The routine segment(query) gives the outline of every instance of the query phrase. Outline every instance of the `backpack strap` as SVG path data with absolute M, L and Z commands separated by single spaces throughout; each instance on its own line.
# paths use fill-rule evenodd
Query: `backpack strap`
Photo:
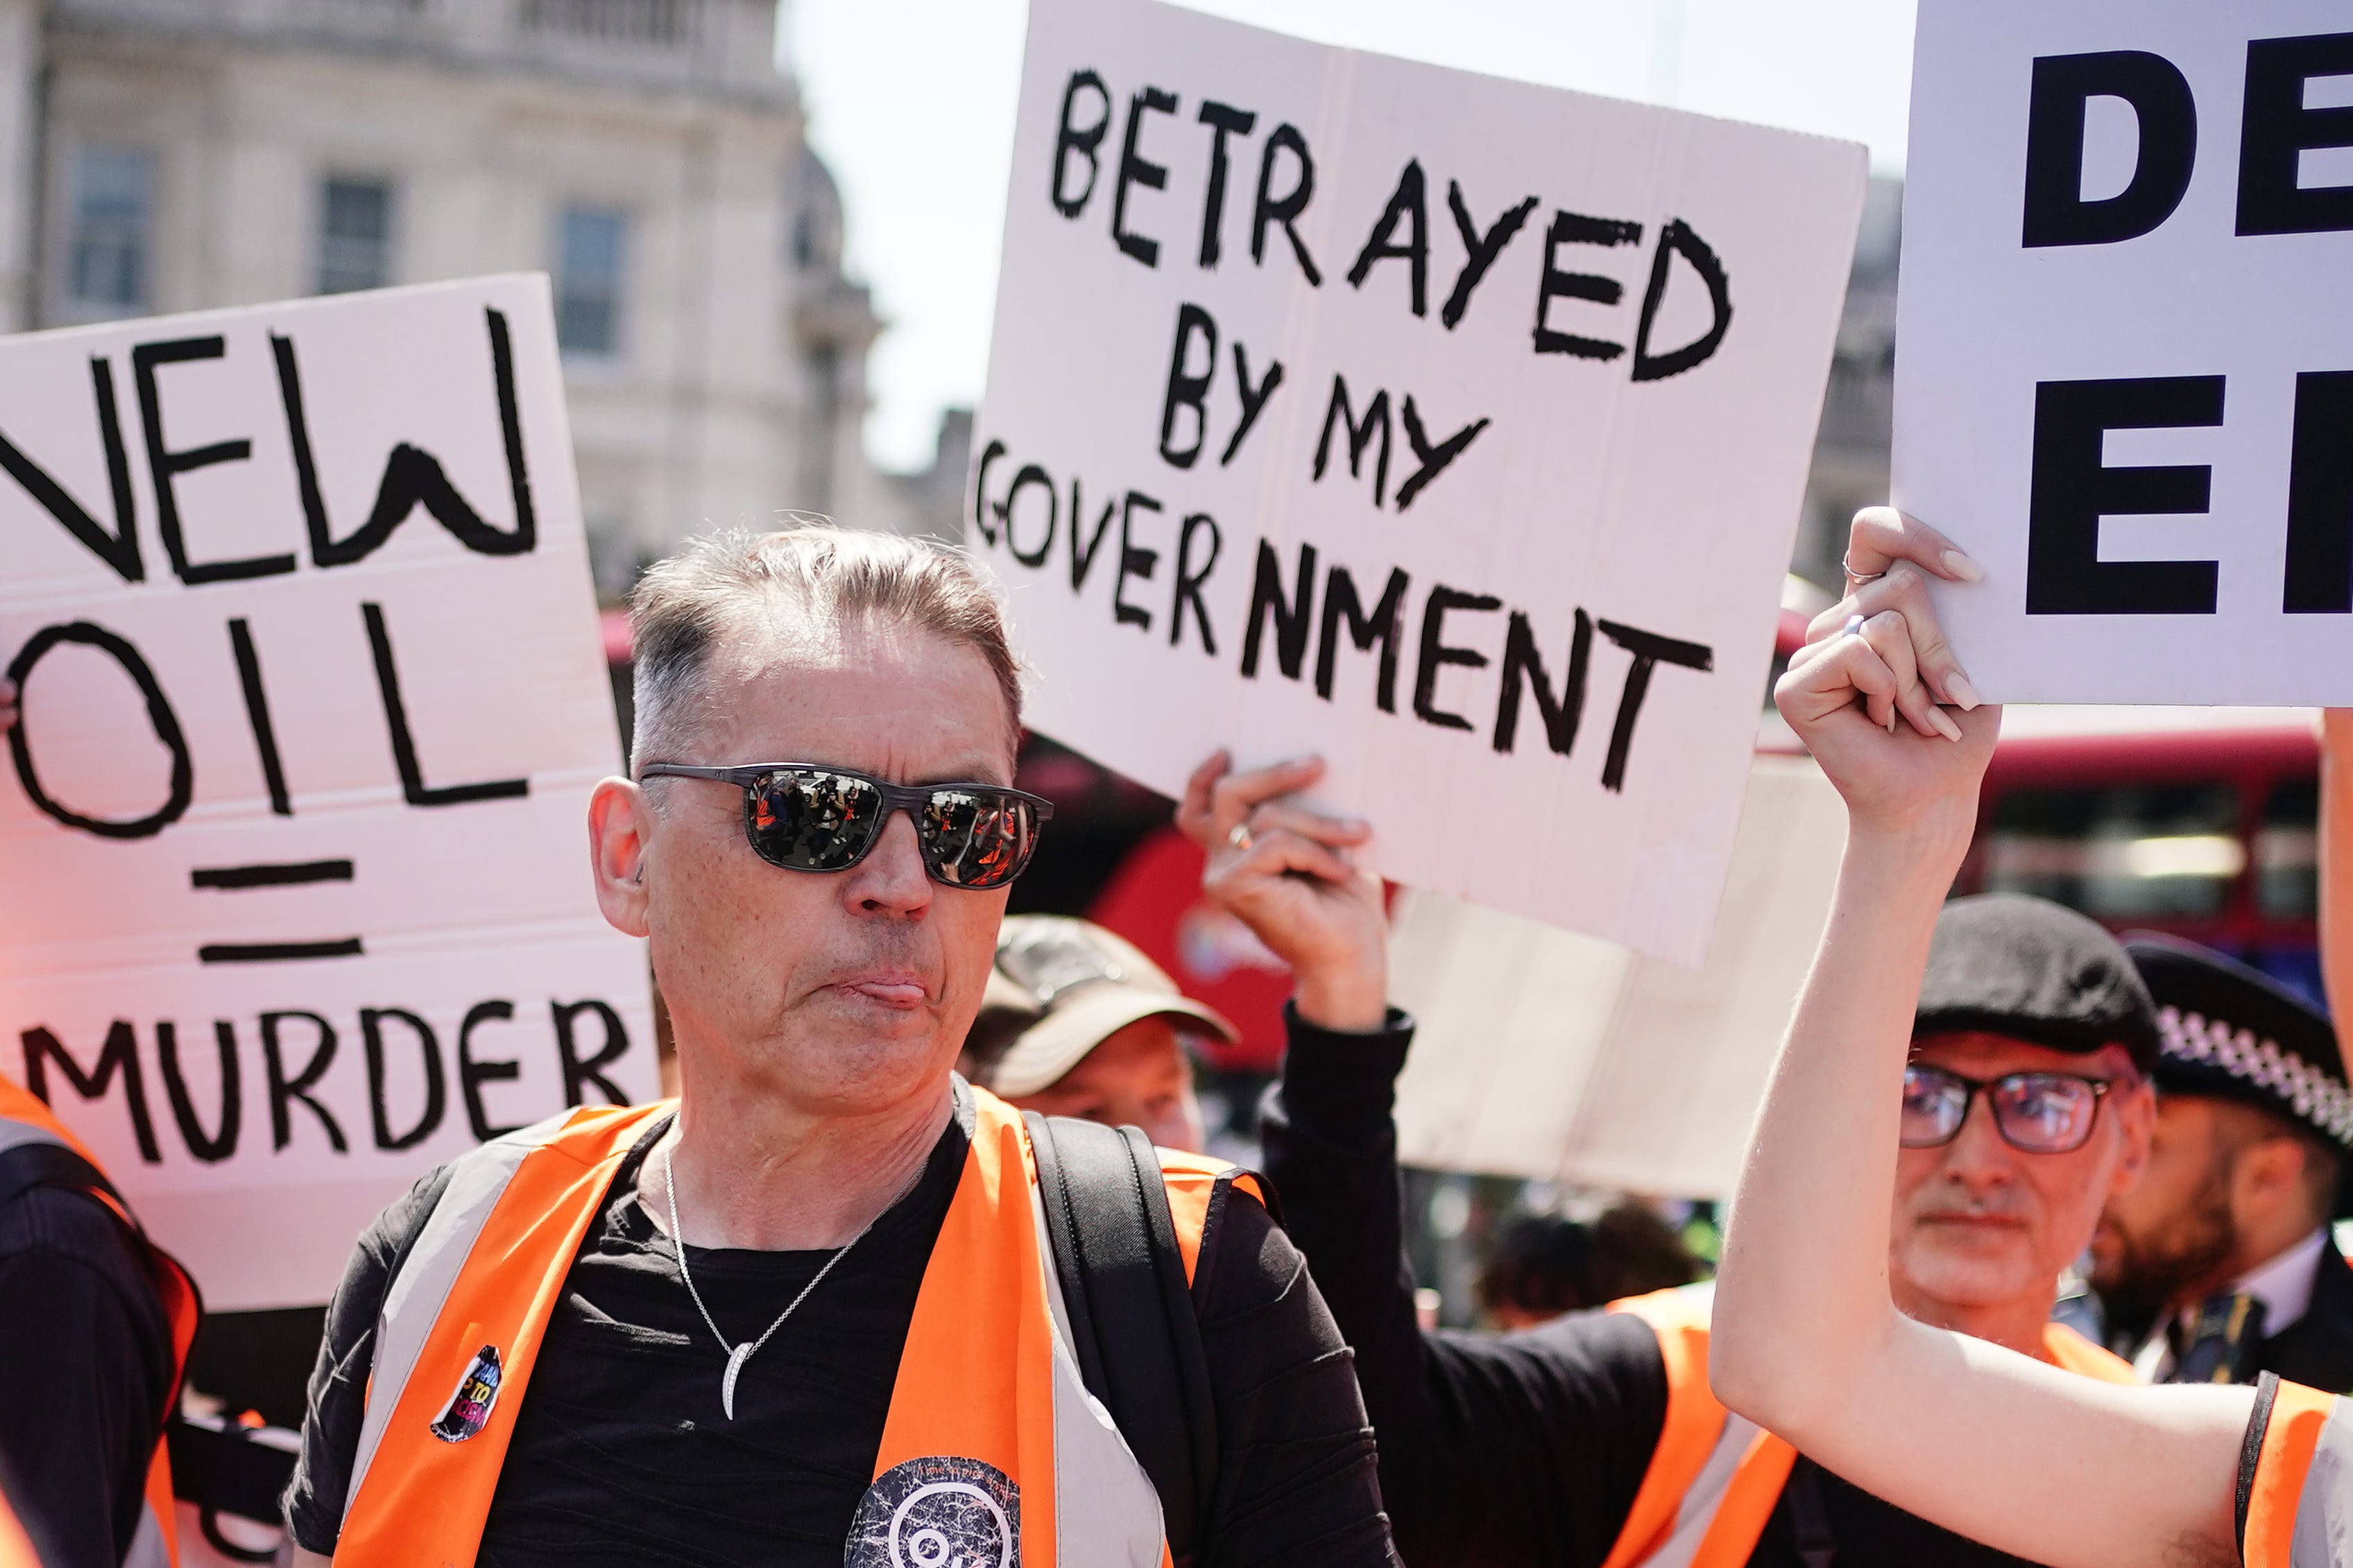
M 1835 1533 L 1831 1524 L 1822 1489 L 1820 1469 L 1810 1459 L 1800 1455 L 1795 1461 L 1782 1494 L 1788 1509 L 1797 1552 L 1805 1568 L 1831 1568 L 1836 1559 L 1837 1545 Z
M 41 1140 L 16 1144 L 0 1153 L 0 1204 L 6 1203 L 37 1188 L 49 1188 L 79 1193 L 101 1202 L 130 1229 L 137 1229 L 122 1199 L 97 1167 L 75 1151 L 63 1144 Z
M 1083 1382 L 1104 1405 L 1161 1499 L 1165 1534 L 1173 1562 L 1183 1568 L 1196 1559 L 1218 1467 L 1217 1431 L 1205 1351 L 1157 1157 L 1141 1131 L 1026 1112 L 1054 1262 Z

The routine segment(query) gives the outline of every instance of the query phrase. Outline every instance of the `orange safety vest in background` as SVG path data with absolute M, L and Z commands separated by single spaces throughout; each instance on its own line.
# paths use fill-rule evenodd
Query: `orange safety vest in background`
M 1714 1397 L 1707 1377 L 1713 1286 L 1705 1283 L 1663 1290 L 1612 1303 L 1609 1310 L 1642 1317 L 1657 1335 L 1667 1375 L 1668 1401 L 1661 1434 L 1626 1521 L 1602 1568 L 1636 1568 L 1677 1541 L 1698 1542 L 1685 1559 L 1689 1568 L 1745 1568 L 1786 1486 L 1799 1454 L 1789 1443 L 1730 1413 Z M 2130 1364 L 2055 1322 L 2046 1327 L 2043 1359 L 2063 1369 L 2103 1381 L 2130 1384 L 2137 1381 Z
M 4 1496 L 0 1496 L 0 1568 L 44 1568 L 21 1524 Z
M 169 1459 L 163 1428 L 176 1412 L 179 1391 L 201 1316 L 200 1301 L 193 1281 L 179 1263 L 147 1239 L 132 1216 L 111 1191 L 92 1188 L 90 1195 L 115 1212 L 139 1247 L 171 1326 L 174 1368 L 173 1383 L 151 1464 L 141 1525 L 125 1563 L 125 1568 L 155 1568 L 178 1563 L 177 1539 Z M 69 1150 L 104 1175 L 96 1160 L 39 1099 L 5 1077 L 0 1077 L 0 1155 L 25 1145 L 49 1144 Z
M 963 1172 L 920 1285 L 868 1490 L 853 1521 L 851 1541 L 870 1541 L 875 1563 L 923 1561 L 946 1542 L 989 1542 L 987 1560 L 1036 1568 L 1147 1568 L 1168 1562 L 1156 1492 L 1115 1428 L 1088 1394 L 1055 1322 L 1059 1308 L 1028 1134 L 1018 1111 L 975 1089 L 976 1122 Z M 488 1143 L 453 1162 L 448 1184 L 386 1294 L 335 1562 L 338 1568 L 467 1568 L 472 1564 L 545 1329 L 580 1245 L 628 1152 L 676 1102 L 577 1110 Z M 1220 1163 L 1162 1152 L 1163 1177 L 1189 1278 L 1218 1185 L 1242 1178 Z
M 2241 1559 L 2246 1568 L 2353 1568 L 2353 1409 L 2338 1397 L 2296 1384 L 2278 1383 L 2253 1471 L 2246 1480 Z

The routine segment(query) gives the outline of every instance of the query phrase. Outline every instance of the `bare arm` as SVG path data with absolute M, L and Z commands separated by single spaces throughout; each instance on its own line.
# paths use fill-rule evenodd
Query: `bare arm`
M 293 1549 L 290 1560 L 291 1568 L 332 1568 L 332 1559 L 297 1546 Z
M 2320 784 L 2320 942 L 2324 986 L 2332 1008 L 2341 1015 L 2353 1005 L 2353 709 L 2332 709 L 2324 712 Z
M 1919 722 L 1881 727 L 1889 705 L 1911 720 L 1922 700 L 1966 698 L 1921 594 L 1873 614 L 1893 590 L 1875 584 L 1824 617 L 1776 693 L 1778 704 L 1849 803 L 1850 834 L 1831 913 L 1751 1139 L 1717 1288 L 1710 1373 L 1719 1396 L 1837 1473 L 1898 1506 L 1997 1548 L 2064 1568 L 2139 1568 L 2151 1563 L 2236 1563 L 2232 1506 L 2238 1451 L 2253 1397 L 2248 1389 L 2118 1387 L 2059 1372 L 2020 1354 L 1902 1317 L 1889 1295 L 1887 1254 L 1903 1071 L 1918 988 L 1937 911 L 1969 842 L 1978 785 L 1998 727 L 1998 710 L 1960 712 L 1957 742 L 1930 737 Z M 1946 541 L 1915 524 L 1865 513 L 1850 560 L 1909 559 L 1938 575 L 1967 576 L 1945 563 Z M 1836 631 L 1857 611 L 1873 616 L 1861 637 Z

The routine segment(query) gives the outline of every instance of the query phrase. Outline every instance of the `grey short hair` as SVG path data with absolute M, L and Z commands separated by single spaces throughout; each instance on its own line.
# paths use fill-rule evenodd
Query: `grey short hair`
M 1009 737 L 1020 734 L 1021 683 L 1001 602 L 983 574 L 964 553 L 932 542 L 814 521 L 764 535 L 735 530 L 699 539 L 648 570 L 630 595 L 634 651 L 635 760 L 701 760 L 668 756 L 708 710 L 704 677 L 712 650 L 730 633 L 792 620 L 829 626 L 872 619 L 920 630 L 980 653 L 995 679 L 1007 710 Z

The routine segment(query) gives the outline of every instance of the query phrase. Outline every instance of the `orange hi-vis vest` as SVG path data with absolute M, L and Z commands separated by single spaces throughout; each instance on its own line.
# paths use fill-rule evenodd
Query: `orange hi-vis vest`
M 1667 1374 L 1668 1401 L 1660 1437 L 1629 1513 L 1602 1568 L 1745 1568 L 1799 1458 L 1791 1445 L 1726 1410 L 1710 1392 L 1708 1357 L 1713 1286 L 1701 1283 L 1614 1302 L 1609 1310 L 1642 1317 L 1657 1335 Z M 2129 1364 L 2060 1324 L 2046 1328 L 2043 1359 L 2065 1370 L 2115 1384 L 2137 1382 Z
M 166 1421 L 176 1411 L 178 1394 L 201 1316 L 199 1298 L 191 1279 L 176 1261 L 148 1240 L 111 1191 L 93 1190 L 90 1194 L 116 1213 L 143 1251 L 148 1275 L 157 1289 L 171 1326 L 174 1361 L 173 1389 L 164 1415 Z M 164 1568 L 179 1560 L 168 1451 L 160 1427 L 146 1486 L 146 1504 L 124 1568 Z M 98 1162 L 39 1099 L 5 1077 L 0 1077 L 0 1155 L 25 1146 L 44 1144 L 67 1149 L 99 1171 Z
M 2353 1568 L 2353 1405 L 2343 1399 L 2296 1384 L 2278 1383 L 2252 1474 L 2243 1479 L 2242 1561 L 2246 1568 Z
M 845 1545 L 848 1565 L 961 1561 L 1005 1568 L 1150 1568 L 1169 1563 L 1157 1493 L 1101 1405 L 1088 1394 L 1067 1343 L 1028 1132 L 1018 1110 L 976 1088 L 971 1148 L 918 1290 L 872 1475 Z M 547 1323 L 579 1247 L 628 1152 L 676 1102 L 579 1110 L 485 1144 L 454 1162 L 448 1185 L 386 1294 L 335 1559 L 338 1568 L 470 1568 Z M 1188 1278 L 1219 1185 L 1250 1181 L 1222 1163 L 1162 1151 L 1163 1177 Z
M 0 1568 L 44 1568 L 38 1557 L 5 1496 L 0 1496 Z

